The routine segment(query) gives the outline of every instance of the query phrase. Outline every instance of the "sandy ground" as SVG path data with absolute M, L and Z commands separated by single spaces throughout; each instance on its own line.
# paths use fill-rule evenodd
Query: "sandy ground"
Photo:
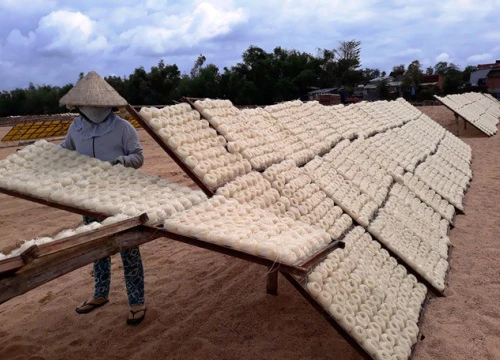
M 77 315 L 73 308 L 91 294 L 93 281 L 89 265 L 0 305 L 0 359 L 82 359 L 95 358 L 124 359 L 359 359 L 358 355 L 282 277 L 279 281 L 279 297 L 265 295 L 266 268 L 226 256 L 160 238 L 141 247 L 144 264 L 148 312 L 146 320 L 139 327 L 131 328 L 125 324 L 127 305 L 120 256 L 113 256 L 113 279 L 109 305 L 87 315 Z M 460 122 L 460 137 L 472 146 L 474 179 L 464 201 L 466 214 L 457 217 L 456 226 L 449 234 L 453 245 L 447 298 L 430 298 L 421 327 L 424 338 L 417 344 L 414 359 L 500 359 L 500 251 L 497 245 L 497 234 L 500 227 L 500 192 L 498 188 L 500 181 L 500 134 L 489 139 L 470 126 L 465 130 Z M 62 229 L 80 225 L 80 216 L 0 195 L 0 248 L 12 245 L 17 241 L 45 234 L 53 234 Z M 147 156 L 144 171 L 194 186 L 142 129 L 140 135 Z M 452 131 L 456 131 L 452 113 L 441 106 L 419 108 Z M 0 159 L 15 151 L 16 147 L 0 148 Z

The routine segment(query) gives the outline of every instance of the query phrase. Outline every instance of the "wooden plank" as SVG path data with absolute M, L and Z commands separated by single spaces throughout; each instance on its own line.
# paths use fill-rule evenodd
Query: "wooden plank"
M 5 259 L 0 261 L 0 277 L 7 276 L 12 273 L 29 263 L 39 256 L 40 251 L 38 245 L 32 245 L 17 256 L 11 258 Z
M 61 276 L 93 262 L 129 248 L 135 247 L 158 238 L 150 233 L 144 233 L 137 227 L 119 233 L 77 246 L 36 258 L 30 263 L 26 265 L 19 270 L 11 277 L 0 279 L 0 304 Z
M 269 268 L 269 270 L 267 274 L 266 289 L 266 293 L 270 295 L 277 296 L 278 294 L 278 277 L 279 271 L 275 269 L 271 268 Z
M 101 221 L 110 216 L 102 213 L 98 213 L 68 205 L 63 204 L 49 200 L 47 200 L 31 195 L 18 192 L 17 191 L 0 188 L 0 193 L 1 193 L 19 198 L 37 203 L 51 207 L 82 215 L 90 217 Z
M 323 307 L 309 294 L 303 285 L 304 279 L 299 279 L 292 275 L 287 273 L 281 273 L 294 287 L 313 307 L 317 311 L 358 353 L 363 359 L 373 359 L 373 357 L 363 348 Z
M 39 256 L 40 251 L 38 246 L 37 245 L 33 245 L 20 254 L 21 260 L 22 258 L 23 262 L 25 265 L 33 261 L 33 260 Z
M 5 274 L 9 274 L 14 272 L 23 267 L 25 264 L 21 256 L 16 256 L 11 258 L 0 261 L 0 276 L 5 276 Z
M 285 272 L 303 276 L 307 273 L 308 269 L 298 266 L 285 264 L 265 258 L 228 247 L 211 243 L 182 235 L 176 234 L 164 229 L 152 227 L 146 225 L 142 225 L 141 228 L 158 237 L 164 237 L 168 239 L 181 242 L 227 255 L 231 256 L 262 265 Z
M 213 196 L 214 192 L 205 185 L 192 171 L 177 155 L 174 151 L 170 149 L 156 133 L 149 126 L 149 125 L 135 109 L 131 105 L 127 105 L 126 109 L 132 117 L 138 121 L 138 122 L 148 133 L 162 148 L 190 178 L 205 194 L 209 197 Z
M 325 259 L 329 253 L 337 248 L 343 248 L 346 246 L 345 245 L 340 239 L 329 244 L 323 249 L 312 255 L 312 256 L 301 263 L 300 266 L 305 268 L 309 270 L 313 267 L 318 263 Z
M 39 246 L 41 256 L 78 246 L 105 238 L 105 237 L 113 235 L 145 223 L 149 220 L 145 213 L 140 216 L 128 219 L 106 226 L 97 229 L 92 231 L 79 234 L 44 244 Z
M 114 235 L 147 222 L 148 218 L 146 214 L 142 214 L 142 215 L 100 228 L 93 231 L 87 232 L 51 242 L 39 246 L 35 245 L 32 246 L 19 255 L 11 259 L 7 259 L 0 261 L 0 277 L 8 276 L 33 260 L 38 257 L 47 255 L 55 252 L 64 250 L 102 239 L 109 236 Z

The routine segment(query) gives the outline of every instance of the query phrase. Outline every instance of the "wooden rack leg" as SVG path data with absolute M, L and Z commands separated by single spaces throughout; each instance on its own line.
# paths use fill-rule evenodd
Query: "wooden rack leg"
M 457 113 L 454 113 L 455 120 L 456 124 L 456 127 L 457 137 L 459 137 L 459 117 Z
M 288 280 L 291 284 L 322 316 L 361 356 L 362 359 L 369 360 L 375 359 L 353 338 L 351 334 L 344 330 L 330 314 L 309 294 L 307 290 L 303 287 L 298 278 L 286 273 L 282 273 L 283 277 Z
M 269 268 L 269 271 L 267 275 L 266 291 L 268 295 L 278 296 L 278 274 L 279 272 L 275 269 Z

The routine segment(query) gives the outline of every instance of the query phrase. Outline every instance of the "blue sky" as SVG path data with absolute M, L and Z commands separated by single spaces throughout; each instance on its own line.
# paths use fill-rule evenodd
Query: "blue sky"
M 270 52 L 276 46 L 314 53 L 319 48 L 335 48 L 340 40 L 356 39 L 362 42 L 361 66 L 390 71 L 393 65 L 409 63 L 417 58 L 426 67 L 441 61 L 454 62 L 462 67 L 500 60 L 500 0 L 471 1 L 467 0 L 415 0 L 376 1 L 323 0 L 295 1 L 290 0 L 242 1 L 231 0 L 209 1 L 110 0 L 106 1 L 88 0 L 0 0 L 0 90 L 10 90 L 17 87 L 26 87 L 29 83 L 59 85 L 75 82 L 79 73 L 95 70 L 102 75 L 129 75 L 136 67 L 143 66 L 148 69 L 162 58 L 168 64 L 176 63 L 182 71 L 188 72 L 199 54 L 204 54 L 209 62 L 221 67 L 233 65 L 240 61 L 242 52 L 253 44 Z

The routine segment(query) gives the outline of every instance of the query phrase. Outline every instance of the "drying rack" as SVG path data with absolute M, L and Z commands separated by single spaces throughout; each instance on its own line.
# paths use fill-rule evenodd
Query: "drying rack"
M 278 289 L 278 274 L 281 273 L 299 292 L 331 325 L 365 360 L 374 358 L 307 292 L 305 286 L 308 273 L 331 252 L 345 246 L 341 239 L 331 243 L 297 265 L 285 264 L 225 246 L 215 244 L 191 237 L 173 233 L 163 228 L 145 225 L 148 217 L 144 214 L 139 217 L 133 218 L 86 233 L 39 246 L 32 246 L 17 257 L 0 262 L 0 304 L 56 278 L 99 259 L 159 238 L 164 238 L 195 246 L 252 262 L 268 268 L 266 288 L 268 294 L 277 295 Z M 176 163 L 193 182 L 209 197 L 214 196 L 214 190 L 207 187 L 202 181 L 160 138 L 136 110 L 133 106 L 127 104 L 126 109 L 130 114 Z M 90 212 L 84 209 L 73 207 L 10 190 L 0 189 L 2 193 L 49 206 L 102 220 L 107 215 Z M 181 98 L 195 110 L 193 98 Z M 428 286 L 431 285 L 418 274 L 412 271 L 417 278 Z M 430 286 L 436 295 L 445 296 L 442 292 Z M 401 263 L 401 259 L 389 249 L 386 250 Z M 422 317 L 425 304 L 421 312 Z
M 196 176 L 177 156 L 162 140 L 149 126 L 135 109 L 131 107 L 132 115 L 143 127 L 167 152 L 177 163 L 182 163 L 183 167 L 190 178 L 196 178 L 199 180 Z M 376 237 L 374 237 L 391 255 L 397 259 L 399 263 L 405 266 L 418 280 L 422 282 L 434 292 L 437 296 L 441 297 L 445 296 L 443 291 L 438 289 L 410 266 L 393 251 L 386 246 Z M 331 249 L 329 246 L 320 252 L 325 256 L 323 258 L 314 256 L 310 259 L 305 261 L 308 265 L 313 266 L 326 257 L 327 254 L 335 248 L 334 244 Z M 267 282 L 268 286 L 268 293 L 273 294 L 277 292 L 273 290 L 270 291 L 269 286 L 270 283 L 276 283 L 276 290 L 277 286 L 276 274 L 273 270 L 268 273 L 268 278 Z M 194 105 L 194 101 L 199 100 L 198 98 L 184 97 L 180 100 L 191 105 L 192 109 L 197 110 Z M 201 117 L 204 118 L 202 114 L 200 113 Z M 213 130 L 214 128 L 210 125 Z
M 153 234 L 159 234 L 168 239 L 178 241 L 263 265 L 269 268 L 267 275 L 266 290 L 269 295 L 277 295 L 278 289 L 278 274 L 281 273 L 299 292 L 364 359 L 374 359 L 332 316 L 306 291 L 305 282 L 309 272 L 333 250 L 344 247 L 343 241 L 334 241 L 326 247 L 310 257 L 297 266 L 293 266 L 282 264 L 257 256 L 224 246 L 209 243 L 205 241 L 182 235 L 172 233 L 163 229 L 149 227 L 148 230 Z M 207 188 L 203 183 L 162 140 L 134 108 L 130 107 L 127 109 L 131 114 L 141 125 L 166 152 L 209 197 L 213 196 L 213 191 Z M 439 297 L 445 296 L 445 293 L 436 288 L 428 281 L 418 273 L 396 254 L 385 246 L 381 244 L 399 263 L 404 265 L 417 279 L 425 284 L 433 293 Z M 192 109 L 197 110 L 194 105 L 195 98 L 184 97 L 180 100 L 191 105 Z M 205 117 L 200 112 L 201 118 Z M 420 316 L 423 316 L 423 308 Z M 222 135 L 218 131 L 217 135 Z M 379 240 L 375 236 L 374 240 Z M 212 129 L 216 130 L 210 125 Z
M 127 220 L 86 233 L 69 237 L 39 246 L 31 247 L 18 256 L 0 261 L 0 277 L 10 275 L 33 261 L 37 257 L 58 251 L 66 250 L 74 244 L 78 245 L 105 239 L 116 235 L 135 226 L 134 231 L 148 235 L 150 240 L 162 237 L 196 246 L 249 261 L 258 264 L 267 266 L 269 270 L 267 286 L 268 293 L 277 295 L 277 271 L 285 272 L 303 276 L 319 261 L 324 258 L 331 250 L 344 245 L 339 241 L 335 241 L 315 253 L 307 259 L 295 266 L 286 264 L 224 246 L 210 243 L 194 238 L 172 233 L 160 227 L 146 226 L 137 226 L 145 223 L 148 219 L 145 214 L 140 217 Z M 106 219 L 106 215 L 44 199 L 15 191 L 0 188 L 0 192 L 12 196 L 75 213 L 101 220 Z
M 437 100 L 443 105 L 451 111 L 453 112 L 455 120 L 456 126 L 456 136 L 459 137 L 459 118 L 461 117 L 464 121 L 464 130 L 468 129 L 467 128 L 467 122 L 479 131 L 489 137 L 493 136 L 486 133 L 472 122 L 462 115 L 455 109 L 454 109 L 443 102 L 442 102 L 440 98 L 435 95 L 434 96 L 436 100 Z

